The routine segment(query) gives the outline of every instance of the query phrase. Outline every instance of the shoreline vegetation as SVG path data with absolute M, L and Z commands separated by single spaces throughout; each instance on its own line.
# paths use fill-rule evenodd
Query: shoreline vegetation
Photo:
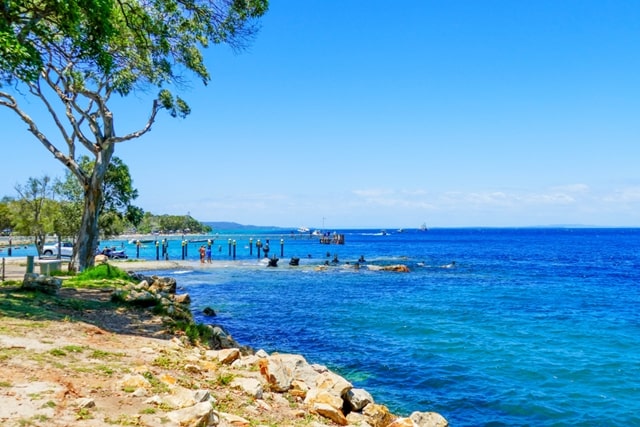
M 176 279 L 144 276 L 144 271 L 198 268 L 200 263 L 189 261 L 111 261 L 95 269 L 106 268 L 107 273 L 66 278 L 25 275 L 27 258 L 4 258 L 4 280 L 0 291 L 0 424 L 10 426 L 102 426 L 123 425 L 146 426 L 301 426 L 345 425 L 367 427 L 443 427 L 449 425 L 442 416 L 433 412 L 415 412 L 408 416 L 396 416 L 364 390 L 356 388 L 348 381 L 323 366 L 308 363 L 302 355 L 268 353 L 241 346 L 220 326 L 196 324 L 191 314 L 188 294 L 176 294 Z M 29 277 L 47 283 L 46 293 L 26 289 Z M 208 268 L 228 266 L 227 261 L 210 264 Z M 215 321 L 213 308 L 210 318 Z M 138 273 L 124 274 L 124 270 Z

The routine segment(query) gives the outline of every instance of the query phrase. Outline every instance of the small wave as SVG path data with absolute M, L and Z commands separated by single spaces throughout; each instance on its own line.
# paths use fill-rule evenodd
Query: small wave
M 191 270 L 179 270 L 171 273 L 172 274 L 180 275 L 184 274 L 188 274 L 194 272 Z

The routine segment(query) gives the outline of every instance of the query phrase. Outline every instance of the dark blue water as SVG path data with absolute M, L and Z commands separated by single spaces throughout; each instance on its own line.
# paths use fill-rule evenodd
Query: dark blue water
M 280 255 L 280 238 L 284 239 L 284 256 L 277 268 L 268 268 L 248 253 L 248 235 L 223 236 L 214 243 L 214 260 L 228 260 L 228 237 L 237 241 L 237 260 L 222 268 L 202 268 L 194 261 L 194 271 L 161 272 L 176 275 L 182 290 L 191 294 L 193 310 L 200 322 L 212 321 L 199 315 L 204 307 L 213 307 L 219 315 L 214 320 L 225 327 L 241 343 L 268 351 L 301 353 L 311 362 L 324 364 L 372 393 L 377 402 L 400 414 L 418 411 L 438 411 L 455 426 L 504 425 L 566 426 L 619 425 L 640 425 L 640 229 L 436 229 L 425 232 L 410 230 L 382 235 L 379 231 L 345 230 L 346 245 L 321 245 L 316 241 L 271 233 L 251 237 L 271 240 L 271 252 Z M 403 263 L 412 270 L 407 274 L 366 269 L 367 265 L 377 266 Z M 322 264 L 337 255 L 341 264 L 321 270 Z M 287 266 L 290 256 L 301 256 L 301 267 Z M 358 271 L 352 266 L 361 254 L 368 261 Z

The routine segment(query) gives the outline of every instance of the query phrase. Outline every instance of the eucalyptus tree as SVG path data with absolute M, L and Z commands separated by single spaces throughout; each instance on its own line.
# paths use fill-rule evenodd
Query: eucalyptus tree
M 9 196 L 4 196 L 0 201 L 0 235 L 4 235 L 5 231 L 7 232 L 12 229 L 13 217 L 11 213 L 11 204 L 14 203 L 12 198 L 8 197 Z
M 39 255 L 42 253 L 42 248 L 45 242 L 46 235 L 53 231 L 53 220 L 55 217 L 56 206 L 53 202 L 53 188 L 50 178 L 46 175 L 41 178 L 29 178 L 26 184 L 22 185 L 16 185 L 15 189 L 19 196 L 12 205 L 14 210 L 13 217 L 14 231 L 20 235 L 33 237 Z
M 0 85 L 8 90 L 0 89 L 0 105 L 12 110 L 39 142 L 78 179 L 83 190 L 84 206 L 73 262 L 80 270 L 93 264 L 93 255 L 98 242 L 98 215 L 103 198 L 102 185 L 117 144 L 141 137 L 150 130 L 160 110 L 167 110 L 171 116 L 185 116 L 191 111 L 186 101 L 172 93 L 187 73 L 207 83 L 211 78 L 203 60 L 202 50 L 212 44 L 226 44 L 238 49 L 243 47 L 256 31 L 256 22 L 267 10 L 269 0 L 4 0 L 0 4 Z M 149 106 L 148 117 L 137 129 L 125 134 L 116 133 L 113 98 L 130 96 L 137 91 L 157 88 L 158 92 Z M 52 119 L 54 131 L 39 127 L 29 110 L 33 99 L 39 101 Z M 86 153 L 94 160 L 94 167 L 89 175 L 78 163 L 79 151 Z
M 108 237 L 121 234 L 127 225 L 137 226 L 142 219 L 144 212 L 141 208 L 133 205 L 133 201 L 138 197 L 138 190 L 134 188 L 132 179 L 128 166 L 118 157 L 114 156 L 106 171 L 102 187 L 102 202 L 99 208 L 99 234 L 104 237 Z M 76 236 L 81 225 L 83 201 L 83 191 L 78 181 L 71 172 L 67 171 L 63 180 L 57 180 L 54 186 L 54 192 L 60 204 L 60 211 L 64 213 L 59 218 L 56 233 L 66 236 Z M 88 156 L 82 156 L 78 163 L 85 173 L 90 175 L 95 164 Z

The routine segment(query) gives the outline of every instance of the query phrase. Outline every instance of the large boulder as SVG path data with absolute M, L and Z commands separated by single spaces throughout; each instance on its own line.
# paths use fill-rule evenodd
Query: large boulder
M 449 425 L 447 420 L 443 416 L 438 413 L 434 412 L 416 412 L 411 413 L 410 417 L 415 423 L 419 427 L 448 427 Z
M 35 273 L 26 273 L 23 278 L 22 289 L 29 290 L 33 290 L 41 292 L 52 295 L 56 295 L 60 289 L 62 285 L 62 280 L 54 277 L 44 275 L 40 275 Z

